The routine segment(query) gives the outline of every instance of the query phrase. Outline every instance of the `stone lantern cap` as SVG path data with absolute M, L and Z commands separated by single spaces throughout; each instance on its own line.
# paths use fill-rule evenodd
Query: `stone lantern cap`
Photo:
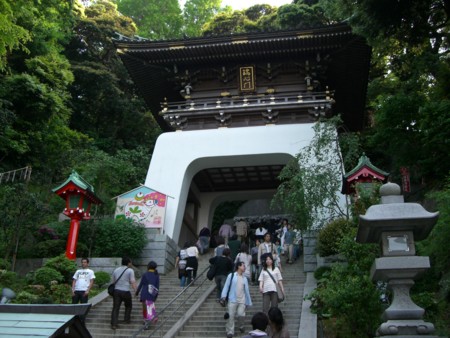
M 404 203 L 403 197 L 400 193 L 400 188 L 397 184 L 391 183 L 387 183 L 380 188 L 381 204 L 370 206 L 365 215 L 360 216 L 358 231 L 356 241 L 360 243 L 380 243 L 382 233 L 387 232 L 401 232 L 412 231 L 416 242 L 425 239 L 429 234 L 437 221 L 439 212 L 431 213 L 427 211 L 418 203 Z

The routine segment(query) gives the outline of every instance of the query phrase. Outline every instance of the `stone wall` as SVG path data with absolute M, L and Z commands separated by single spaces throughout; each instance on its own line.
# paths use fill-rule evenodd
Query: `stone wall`
M 317 237 L 317 231 L 305 231 L 303 234 L 303 244 L 304 266 L 304 272 L 314 272 L 317 267 L 316 249 Z

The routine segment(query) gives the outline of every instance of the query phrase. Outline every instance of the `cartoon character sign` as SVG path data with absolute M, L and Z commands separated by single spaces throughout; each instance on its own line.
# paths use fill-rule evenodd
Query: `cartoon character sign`
M 136 222 L 141 223 L 150 228 L 162 228 L 166 203 L 166 195 L 153 190 L 147 187 L 140 187 L 119 196 L 117 202 L 115 217 L 118 218 L 122 217 L 131 219 Z

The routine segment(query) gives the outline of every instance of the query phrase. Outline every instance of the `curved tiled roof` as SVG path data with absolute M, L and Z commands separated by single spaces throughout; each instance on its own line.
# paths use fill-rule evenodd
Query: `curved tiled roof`
M 203 66 L 239 64 L 254 62 L 281 62 L 315 56 L 318 53 L 330 56 L 331 60 L 327 72 L 327 78 L 330 89 L 335 91 L 336 104 L 334 108 L 335 112 L 341 114 L 349 130 L 361 130 L 365 124 L 365 100 L 371 51 L 364 39 L 352 33 L 350 27 L 344 24 L 338 24 L 313 29 L 241 34 L 237 35 L 191 38 L 187 39 L 158 41 L 121 39 L 115 41 L 117 51 L 141 94 L 163 130 L 171 130 L 165 120 L 158 114 L 161 109 L 161 103 L 165 98 L 176 102 L 178 93 L 167 80 L 174 65 L 194 66 Z

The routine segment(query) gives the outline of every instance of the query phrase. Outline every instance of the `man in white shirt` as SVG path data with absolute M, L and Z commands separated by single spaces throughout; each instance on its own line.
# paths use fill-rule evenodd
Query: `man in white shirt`
M 73 276 L 72 287 L 72 304 L 76 304 L 80 303 L 83 304 L 87 303 L 90 290 L 94 283 L 95 276 L 94 271 L 88 268 L 89 264 L 89 258 L 82 258 L 81 261 L 82 268 L 77 270 Z
M 73 276 L 72 287 L 72 304 L 77 304 L 79 303 L 84 304 L 88 302 L 88 296 L 91 289 L 94 283 L 95 276 L 94 271 L 88 268 L 89 264 L 89 258 L 82 258 L 81 261 L 82 268 L 77 270 Z M 80 316 L 81 320 L 84 321 L 86 317 Z

